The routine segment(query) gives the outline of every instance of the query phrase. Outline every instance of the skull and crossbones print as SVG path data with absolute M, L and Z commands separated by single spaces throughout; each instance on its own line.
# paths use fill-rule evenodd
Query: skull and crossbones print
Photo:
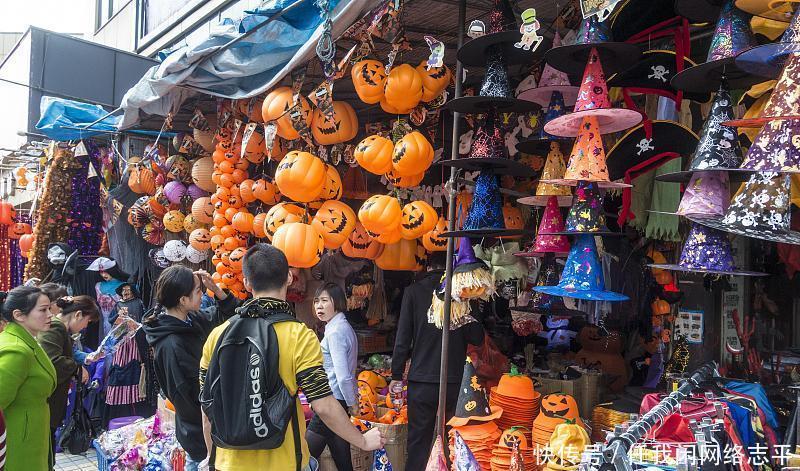
M 670 73 L 669 69 L 668 69 L 662 65 L 655 66 L 651 66 L 652 74 L 648 75 L 648 78 L 653 79 L 660 80 L 665 83 L 668 81 L 666 75 Z
M 641 155 L 644 152 L 651 151 L 655 149 L 652 145 L 653 138 L 649 138 L 651 139 L 643 138 L 645 139 L 640 140 L 638 144 L 636 146 L 639 150 L 637 151 L 637 155 Z

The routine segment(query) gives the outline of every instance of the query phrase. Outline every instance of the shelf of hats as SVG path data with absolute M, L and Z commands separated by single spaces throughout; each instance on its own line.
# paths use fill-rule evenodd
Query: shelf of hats
M 329 281 L 346 289 L 348 318 L 359 340 L 357 427 L 383 429 L 387 448 L 374 454 L 351 449 L 354 469 L 404 469 L 409 454 L 429 452 L 407 449 L 409 422 L 415 419 L 403 393 L 389 391 L 395 341 L 404 292 L 438 257 L 453 273 L 436 279 L 424 327 L 453 336 L 480 325 L 485 341 L 456 354 L 465 365 L 445 434 L 434 441 L 426 470 L 575 470 L 594 461 L 605 445 L 657 402 L 697 365 L 715 359 L 722 374 L 632 448 L 631 459 L 642 469 L 677 469 L 687 464 L 684 450 L 697 446 L 697 424 L 725 425 L 718 442 L 744 447 L 738 458 L 752 461 L 747 445 L 788 445 L 793 460 L 797 431 L 785 430 L 798 401 L 784 388 L 797 381 L 792 294 L 800 235 L 790 207 L 800 201 L 800 139 L 800 17 L 791 3 L 760 0 L 516 1 L 467 2 L 465 25 L 456 25 L 452 2 L 380 1 L 335 38 L 334 54 L 312 57 L 263 94 L 238 100 L 202 96 L 163 121 L 160 134 L 125 157 L 110 139 L 51 144 L 38 160 L 16 170 L 17 184 L 34 190 L 37 202 L 30 212 L 0 202 L 0 289 L 10 288 L 33 278 L 61 282 L 77 293 L 87 289 L 79 273 L 99 255 L 113 259 L 150 302 L 150 286 L 163 268 L 177 263 L 208 271 L 218 286 L 240 299 L 247 298 L 241 262 L 249 246 L 267 242 L 283 251 L 295 276 L 287 294 L 299 319 L 322 334 L 311 304 L 316 288 Z M 321 470 L 336 470 L 327 450 L 321 458 Z M 460 48 L 455 41 L 460 26 L 466 35 Z M 771 451 L 766 458 L 774 468 L 780 459 Z

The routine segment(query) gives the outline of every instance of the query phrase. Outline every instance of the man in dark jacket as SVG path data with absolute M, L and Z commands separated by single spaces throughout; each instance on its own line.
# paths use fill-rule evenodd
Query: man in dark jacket
M 196 312 L 188 313 L 186 322 L 168 314 L 161 308 L 147 317 L 143 326 L 148 342 L 153 349 L 156 376 L 161 389 L 174 406 L 176 413 L 176 438 L 195 464 L 206 459 L 207 451 L 203 434 L 200 403 L 199 368 L 203 346 L 211 330 L 233 315 L 238 304 L 237 299 L 214 286 L 218 305 L 206 308 Z M 206 272 L 198 272 L 205 283 Z
M 435 252 L 428 257 L 428 271 L 425 277 L 405 289 L 402 301 L 392 360 L 392 382 L 402 381 L 407 359 L 411 360 L 407 378 L 408 382 L 407 396 L 408 408 L 408 458 L 406 469 L 413 470 L 424 469 L 432 446 L 438 403 L 442 342 L 442 331 L 428 321 L 427 313 L 430 306 L 434 289 L 438 288 L 442 281 L 446 257 L 444 252 Z M 448 420 L 454 413 L 466 357 L 467 344 L 481 345 L 485 336 L 481 323 L 471 323 L 450 332 L 448 359 L 448 379 L 446 412 Z

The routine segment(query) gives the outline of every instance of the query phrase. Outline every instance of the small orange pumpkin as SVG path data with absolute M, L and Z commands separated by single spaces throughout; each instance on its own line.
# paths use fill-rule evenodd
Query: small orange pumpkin
M 272 239 L 272 245 L 282 251 L 285 255 L 290 267 L 303 268 L 308 268 L 312 267 L 318 263 L 323 252 L 324 248 L 324 241 L 322 235 L 311 225 L 298 222 L 285 224 L 278 228 Z
M 30 224 L 26 223 L 16 223 L 9 227 L 8 234 L 10 239 L 19 240 L 23 235 L 33 233 Z
M 408 64 L 401 64 L 393 67 L 388 75 L 384 89 L 385 100 L 387 104 L 396 109 L 401 110 L 401 114 L 407 113 L 417 106 L 421 100 L 423 95 L 423 89 L 422 78 L 415 68 Z
M 258 238 L 266 238 L 265 226 L 265 222 L 267 217 L 267 213 L 260 213 L 256 215 L 255 214 L 252 225 L 253 229 L 252 231 L 254 236 Z
M 380 242 L 374 240 L 368 233 L 361 223 L 357 222 L 355 228 L 348 238 L 342 246 L 342 251 L 345 256 L 352 258 L 360 258 L 373 260 L 379 256 L 382 252 L 384 247 Z
M 422 201 L 414 201 L 405 205 L 402 210 L 402 216 L 400 230 L 402 238 L 407 239 L 416 239 L 435 228 L 438 221 L 438 215 L 435 209 L 429 203 Z
M 445 64 L 440 67 L 435 67 L 428 70 L 426 67 L 426 61 L 422 61 L 416 69 L 422 79 L 423 92 L 422 101 L 426 103 L 432 101 L 440 95 L 448 86 L 451 80 L 451 73 L 449 69 Z
M 321 200 L 339 200 L 342 196 L 342 180 L 337 170 L 333 165 L 325 164 L 326 170 L 326 174 L 324 184 L 321 192 L 318 198 Z
M 155 178 L 152 171 L 143 164 L 136 164 L 131 167 L 128 180 L 128 187 L 135 193 L 140 194 L 155 195 Z
M 275 121 L 277 128 L 277 135 L 288 140 L 293 140 L 299 137 L 298 131 L 293 127 L 289 112 L 294 104 L 294 95 L 290 87 L 278 87 L 269 93 L 265 98 L 262 105 L 262 117 L 265 122 Z M 298 98 L 302 111 L 304 120 L 309 127 L 311 123 L 311 107 L 307 99 L 300 94 Z
M 323 237 L 325 248 L 330 249 L 337 249 L 343 245 L 355 228 L 357 219 L 354 211 L 346 204 L 339 201 L 330 200 L 323 203 L 317 212 L 311 223 Z
M 20 237 L 18 244 L 20 251 L 23 255 L 27 254 L 31 249 L 35 241 L 35 234 L 25 234 Z
M 253 230 L 254 216 L 250 212 L 240 211 L 232 218 L 231 225 L 238 231 L 242 233 L 251 233 Z
M 374 195 L 363 203 L 359 210 L 358 215 L 359 220 L 363 225 L 366 230 L 378 234 L 396 231 L 400 223 L 402 215 L 402 210 L 398 201 L 395 197 L 384 195 Z
M 272 240 L 275 233 L 282 225 L 295 222 L 301 222 L 305 215 L 305 209 L 299 204 L 286 202 L 288 203 L 280 203 L 272 207 L 267 213 L 264 223 L 264 232 L 267 238 Z
M 375 261 L 376 265 L 383 270 L 400 271 L 413 271 L 417 270 L 419 266 L 417 262 L 418 250 L 418 244 L 416 240 L 408 240 L 403 239 L 393 244 L 386 245 L 381 255 Z
M 366 59 L 355 63 L 351 70 L 351 76 L 354 87 L 359 99 L 367 104 L 374 104 L 379 103 L 384 96 L 384 87 L 387 79 L 384 64 L 379 61 L 370 59 Z
M 359 127 L 358 120 L 355 111 L 349 103 L 342 101 L 332 101 L 334 113 L 333 122 L 331 122 L 319 108 L 315 109 L 312 117 L 311 126 L 312 134 L 316 143 L 320 145 L 330 145 L 347 142 L 352 139 L 357 135 Z
M 660 298 L 656 298 L 651 304 L 652 315 L 654 316 L 669 315 L 671 312 L 671 308 L 669 304 L 664 300 Z
M 281 194 L 277 186 L 274 182 L 264 179 L 260 179 L 254 182 L 252 189 L 253 194 L 258 200 L 267 205 L 275 205 L 281 200 Z
M 432 146 L 428 140 L 422 134 L 417 131 L 412 131 L 404 136 L 396 143 L 393 151 L 392 160 L 393 174 L 400 177 L 417 175 L 426 171 L 430 166 L 434 157 L 434 151 Z
M 394 145 L 390 139 L 377 135 L 371 135 L 362 140 L 356 147 L 354 151 L 353 156 L 360 166 L 369 172 L 378 175 L 384 174 L 392 170 L 392 157 Z
M 422 236 L 422 243 L 426 250 L 430 252 L 445 251 L 447 250 L 447 244 L 448 240 L 447 238 L 439 237 L 439 234 L 447 231 L 447 221 L 442 217 L 440 217 L 434 229 L 428 232 Z
M 191 213 L 197 221 L 203 224 L 209 224 L 213 222 L 213 214 L 214 208 L 210 197 L 200 197 L 192 203 Z
M 208 250 L 211 246 L 211 240 L 212 238 L 208 230 L 202 228 L 198 228 L 191 232 L 189 238 L 189 242 L 191 246 L 197 250 L 202 251 Z
M 510 229 L 519 230 L 523 229 L 524 225 L 522 214 L 519 208 L 509 204 L 505 204 L 502 208 L 504 219 L 505 228 Z M 502 239 L 517 239 L 522 236 L 503 236 Z
M 261 163 L 265 159 L 266 155 L 265 138 L 260 132 L 256 131 L 251 134 L 251 135 L 245 147 L 245 152 L 244 156 L 246 160 L 255 164 Z
M 316 200 L 321 194 L 327 173 L 325 164 L 322 160 L 310 153 L 299 151 L 290 151 L 279 163 L 275 176 L 275 181 L 281 193 L 295 201 L 302 202 L 310 202 Z

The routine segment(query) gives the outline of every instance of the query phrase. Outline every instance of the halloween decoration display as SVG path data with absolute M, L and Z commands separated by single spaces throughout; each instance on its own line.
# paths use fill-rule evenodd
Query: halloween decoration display
M 392 161 L 394 146 L 391 140 L 379 135 L 371 135 L 362 140 L 356 147 L 354 151 L 354 157 L 360 166 L 369 172 L 378 175 L 386 174 L 392 170 Z
M 333 121 L 329 120 L 318 107 L 313 113 L 310 125 L 313 137 L 316 143 L 322 145 L 331 145 L 346 142 L 354 138 L 358 131 L 358 120 L 355 112 L 351 105 L 343 101 L 333 101 L 332 103 L 334 112 Z
M 365 59 L 355 63 L 352 67 L 351 72 L 352 81 L 356 92 L 360 100 L 367 104 L 379 104 L 384 97 L 384 88 L 387 79 L 384 64 L 379 61 L 371 59 Z
M 356 227 L 357 219 L 355 212 L 346 204 L 335 200 L 330 200 L 323 203 L 310 223 L 319 233 L 323 237 L 325 248 L 330 249 L 336 249 L 342 246 L 348 239 Z
M 279 163 L 275 175 L 275 183 L 282 194 L 295 201 L 302 202 L 310 202 L 316 200 L 322 191 L 327 173 L 326 165 L 321 159 L 307 152 L 297 151 L 290 151 Z
M 374 260 L 379 257 L 384 249 L 383 244 L 373 239 L 368 233 L 361 222 L 357 222 L 353 231 L 341 247 L 343 254 L 348 257 L 358 259 L 360 258 L 365 259 Z
M 416 239 L 429 232 L 435 228 L 438 221 L 438 215 L 435 209 L 430 205 L 423 201 L 414 201 L 407 204 L 402 208 L 402 212 L 400 228 L 400 233 L 403 239 Z
M 300 135 L 293 125 L 290 116 L 290 110 L 295 106 L 295 98 L 291 88 L 287 87 L 280 87 L 271 91 L 264 99 L 262 106 L 262 117 L 264 122 L 275 122 L 277 129 L 277 135 L 284 139 L 291 140 L 297 139 Z M 312 113 L 311 106 L 306 98 L 299 94 L 297 98 L 302 114 L 302 119 L 310 128 L 311 124 Z
M 299 222 L 291 222 L 293 223 L 284 224 L 277 228 L 272 238 L 272 245 L 279 249 L 286 255 L 289 266 L 297 268 L 309 268 L 317 264 L 323 252 L 324 246 L 324 240 L 322 236 L 312 225 Z
M 427 138 L 417 131 L 412 131 L 404 136 L 395 144 L 392 156 L 392 169 L 393 175 L 401 177 L 406 177 L 420 174 L 425 172 L 430 166 L 433 160 L 434 154 L 434 150 Z

